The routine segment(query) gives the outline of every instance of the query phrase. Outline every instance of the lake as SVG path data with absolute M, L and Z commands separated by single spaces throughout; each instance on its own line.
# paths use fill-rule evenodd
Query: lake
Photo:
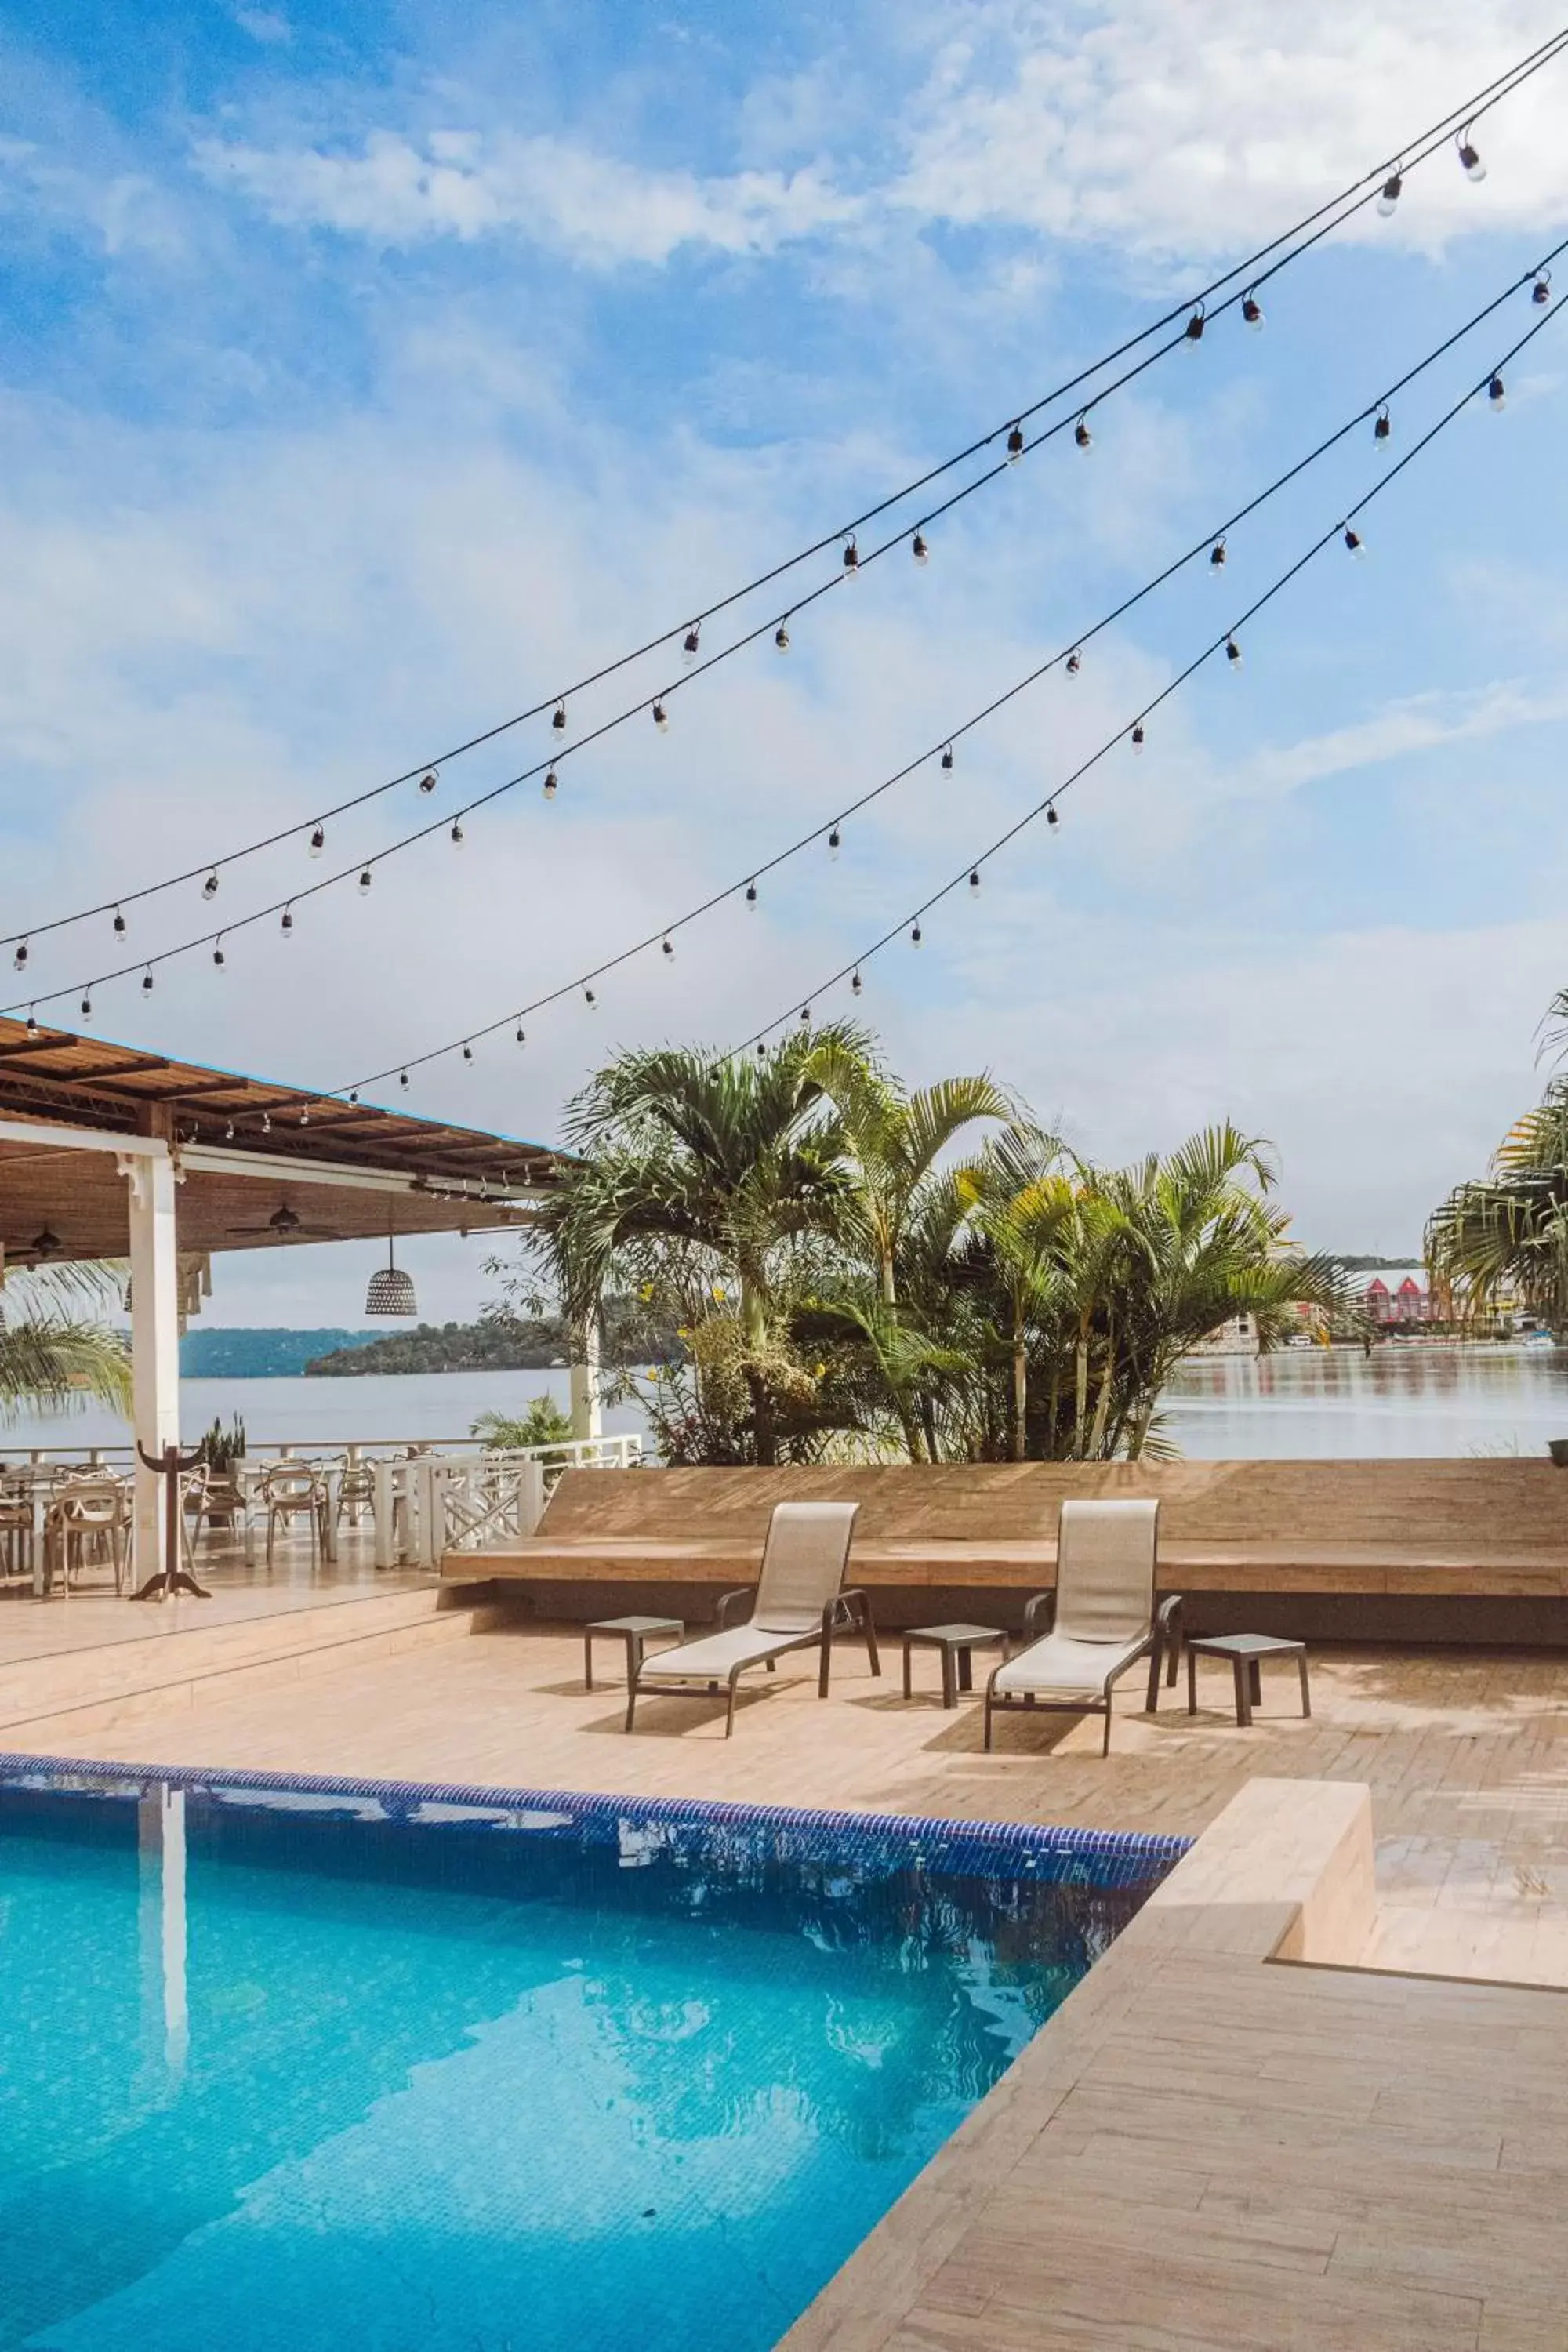
M 1163 1408 L 1164 1432 L 1190 1459 L 1456 1456 L 1483 1454 L 1542 1454 L 1550 1436 L 1568 1436 L 1568 1350 L 1387 1344 L 1366 1359 L 1354 1350 L 1289 1349 L 1262 1360 L 1214 1357 L 1190 1360 L 1167 1391 Z M 542 1392 L 567 1405 L 567 1373 L 543 1370 L 366 1376 L 341 1379 L 197 1380 L 182 1382 L 183 1432 L 188 1443 L 219 1416 L 242 1415 L 253 1441 L 288 1440 L 332 1450 L 352 1438 L 436 1441 L 464 1437 L 477 1415 L 488 1410 L 517 1412 Z M 126 1428 L 96 1404 L 69 1416 L 27 1416 L 0 1425 L 0 1448 L 127 1443 Z M 636 1406 L 607 1412 L 605 1426 L 611 1433 L 643 1426 Z

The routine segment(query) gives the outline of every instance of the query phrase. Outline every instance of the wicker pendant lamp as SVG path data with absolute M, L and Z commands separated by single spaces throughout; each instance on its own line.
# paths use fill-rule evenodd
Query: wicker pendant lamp
M 389 1225 L 388 1266 L 374 1272 L 370 1280 L 366 1294 L 365 1311 L 368 1316 L 393 1317 L 415 1317 L 418 1311 L 412 1276 L 395 1266 L 393 1234 Z

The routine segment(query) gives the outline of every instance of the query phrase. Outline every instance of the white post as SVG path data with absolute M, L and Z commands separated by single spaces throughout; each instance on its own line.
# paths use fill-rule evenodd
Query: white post
M 602 1436 L 602 1416 L 599 1389 L 600 1342 L 598 1316 L 595 1312 L 575 1333 L 574 1358 L 570 1369 L 570 1405 L 573 1437 L 577 1441 L 596 1441 Z
M 187 1957 L 185 1790 L 159 1784 L 144 1791 L 138 1805 L 143 2024 L 148 2060 L 161 2047 L 166 2088 L 177 2091 L 184 2073 L 189 2043 Z
M 139 1447 L 157 1455 L 179 1439 L 178 1272 L 176 1240 L 175 1170 L 170 1158 L 135 1155 L 120 1163 L 129 1181 L 134 1434 Z M 135 1472 L 135 1561 L 137 1577 L 143 1581 L 166 1565 L 163 1558 L 164 1501 L 161 1478 L 138 1455 Z

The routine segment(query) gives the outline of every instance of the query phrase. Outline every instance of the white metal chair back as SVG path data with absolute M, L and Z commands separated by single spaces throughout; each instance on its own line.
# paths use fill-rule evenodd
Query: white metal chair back
M 824 1612 L 842 1589 L 858 1505 L 848 1502 L 783 1503 L 773 1509 L 752 1622 L 761 1632 L 805 1633 L 820 1624 Z
M 1103 1501 L 1067 1500 L 1060 1504 L 1055 1632 L 1074 1640 L 1121 1645 L 1147 1634 L 1153 1618 L 1157 1551 L 1158 1500 L 1131 1499 Z

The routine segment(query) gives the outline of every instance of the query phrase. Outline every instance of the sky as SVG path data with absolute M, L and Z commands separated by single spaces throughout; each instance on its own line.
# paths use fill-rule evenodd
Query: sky
M 1534 0 L 1329 0 L 1309 12 L 1244 0 L 886 0 L 763 12 L 584 0 L 512 7 L 26 0 L 0 10 L 0 929 L 16 932 L 203 863 L 421 764 L 672 626 L 979 437 L 1322 201 L 1559 27 Z M 1087 455 L 1064 433 L 931 526 L 924 570 L 900 547 L 797 615 L 787 658 L 762 641 L 699 678 L 667 650 L 573 699 L 564 738 L 539 718 L 335 821 L 319 866 L 300 837 L 132 908 L 119 951 L 106 915 L 37 940 L 6 999 L 75 1025 L 81 986 L 380 852 L 641 701 L 634 719 L 568 759 L 551 803 L 532 781 L 349 884 L 209 949 L 91 989 L 94 1033 L 307 1085 L 346 1087 L 569 986 L 563 1002 L 367 1096 L 548 1141 L 568 1097 L 617 1045 L 672 1039 L 727 1047 L 801 1008 L 865 1017 L 910 1083 L 987 1067 L 1091 1158 L 1129 1160 L 1225 1116 L 1274 1143 L 1298 1235 L 1314 1246 L 1399 1254 L 1539 1089 L 1538 1023 L 1568 972 L 1563 796 L 1568 565 L 1563 436 L 1568 330 L 1552 322 L 1509 369 L 1503 414 L 1478 401 L 1368 510 L 1364 562 L 1331 547 L 1241 631 L 1244 664 L 1210 663 L 1153 714 L 1141 758 L 1121 746 L 921 926 L 865 962 L 863 997 L 825 986 L 1117 732 L 1388 469 L 1364 425 L 1193 566 L 935 761 L 762 884 L 596 984 L 592 1011 L 569 982 L 768 860 L 1060 650 L 1390 385 L 1568 233 L 1568 60 L 1483 119 L 1481 185 L 1447 151 L 1410 174 L 1392 221 L 1366 213 L 1267 286 L 1261 334 L 1229 316 L 1097 407 Z M 374 1246 L 220 1258 L 212 1321 L 358 1325 Z M 1522 292 L 1392 402 L 1390 450 L 1403 452 L 1542 314 Z M 492 1293 L 483 1244 L 409 1244 L 426 1318 L 469 1315 Z M 702 634 L 704 654 L 839 572 L 833 548 Z M 648 725 L 646 698 L 674 686 L 668 735 Z

